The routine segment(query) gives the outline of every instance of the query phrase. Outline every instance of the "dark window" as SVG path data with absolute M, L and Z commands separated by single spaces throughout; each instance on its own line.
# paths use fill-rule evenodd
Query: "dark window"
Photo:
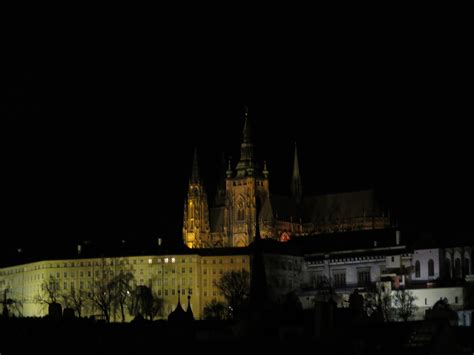
M 470 260 L 469 258 L 465 258 L 464 261 L 464 272 L 463 270 L 464 275 L 469 275 L 471 274 L 470 269 Z
M 358 271 L 358 284 L 361 285 L 361 286 L 370 284 L 370 271 L 368 270 L 366 271 Z
M 334 286 L 337 287 L 342 287 L 346 286 L 346 276 L 345 272 L 341 272 L 334 274 Z
M 417 260 L 415 264 L 415 277 L 418 278 L 419 278 L 421 273 L 420 272 L 420 262 Z
M 431 259 L 429 259 L 428 264 L 428 276 L 434 276 L 434 261 Z

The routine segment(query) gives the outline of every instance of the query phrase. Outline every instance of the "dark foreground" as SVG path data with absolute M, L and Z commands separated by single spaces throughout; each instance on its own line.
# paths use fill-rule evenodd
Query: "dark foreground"
M 230 353 L 250 354 L 255 350 L 275 353 L 352 354 L 473 354 L 474 328 L 455 327 L 443 322 L 421 322 L 366 324 L 347 324 L 329 329 L 316 329 L 311 325 L 298 324 L 280 325 L 264 324 L 260 322 L 224 322 L 198 321 L 186 325 L 174 325 L 164 321 L 107 324 L 86 319 L 77 319 L 54 321 L 47 319 L 25 318 L 27 319 L 0 319 L 0 354 L 106 354 L 162 354 L 170 351 L 179 354 L 188 352 L 210 354 L 217 353 L 221 354 Z

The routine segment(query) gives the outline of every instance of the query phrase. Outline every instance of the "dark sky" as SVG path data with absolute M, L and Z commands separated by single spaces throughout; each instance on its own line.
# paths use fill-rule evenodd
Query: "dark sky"
M 407 226 L 423 229 L 456 227 L 466 229 L 472 217 L 471 143 L 472 139 L 472 66 L 466 47 L 457 42 L 422 29 L 412 32 L 341 29 L 334 25 L 304 36 L 291 32 L 261 33 L 241 42 L 238 36 L 221 38 L 192 33 L 181 36 L 146 35 L 141 31 L 113 33 L 103 30 L 92 34 L 68 33 L 53 38 L 28 36 L 28 42 L 14 43 L 11 60 L 2 70 L 2 206 L 2 243 L 28 245 L 43 241 L 47 244 L 78 239 L 115 240 L 130 238 L 180 237 L 182 207 L 190 172 L 193 146 L 198 146 L 202 174 L 211 194 L 222 152 L 238 159 L 245 104 L 255 125 L 255 141 L 259 158 L 268 160 L 272 191 L 287 194 L 291 170 L 293 142 L 298 142 L 304 191 L 309 194 L 343 191 L 376 186 Z

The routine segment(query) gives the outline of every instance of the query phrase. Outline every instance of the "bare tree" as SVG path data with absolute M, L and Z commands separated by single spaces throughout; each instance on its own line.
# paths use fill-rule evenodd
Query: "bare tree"
M 124 272 L 122 271 L 112 279 L 111 282 L 113 290 L 113 304 L 112 304 L 114 312 L 120 311 L 122 322 L 125 322 L 125 309 L 133 292 L 133 286 L 135 278 L 132 272 L 128 271 Z
M 59 281 L 50 274 L 49 280 L 44 280 L 41 286 L 41 290 L 39 294 L 35 296 L 35 300 L 37 303 L 50 305 L 51 304 L 58 303 L 61 298 L 61 295 Z
M 412 316 L 413 316 L 417 309 L 418 308 L 415 303 L 416 298 L 411 291 L 409 291 L 404 289 L 400 289 L 395 291 L 393 300 L 394 306 L 394 311 L 398 318 L 406 322 Z
M 110 318 L 112 310 L 112 306 L 115 298 L 115 286 L 111 280 L 112 269 L 105 267 L 105 262 L 103 259 L 101 271 L 98 279 L 94 282 L 93 286 L 93 290 L 87 295 L 92 305 L 97 307 L 101 311 L 102 315 L 107 322 L 110 322 Z
M 10 298 L 6 295 L 10 292 L 9 288 L 5 288 L 3 292 L 2 305 L 2 316 L 6 318 L 8 318 L 10 314 L 17 313 L 20 317 L 22 314 L 22 307 L 23 305 L 21 301 Z
M 223 320 L 228 318 L 228 308 L 226 304 L 222 302 L 220 302 L 216 300 L 212 300 L 211 302 L 206 303 L 206 304 L 203 310 L 203 319 L 210 320 Z
M 231 271 L 225 272 L 219 280 L 214 284 L 224 296 L 231 310 L 233 317 L 240 312 L 247 302 L 249 297 L 250 289 L 250 274 L 245 270 L 240 271 Z
M 134 291 L 132 296 L 129 310 L 130 310 L 131 315 L 135 316 L 142 315 L 152 320 L 158 315 L 162 313 L 163 305 L 163 299 L 154 294 L 150 288 L 146 286 L 138 286 Z
M 382 320 L 386 322 L 390 321 L 392 311 L 391 304 L 392 300 L 391 299 L 390 290 L 386 288 L 382 285 L 377 285 L 376 287 L 367 291 L 364 298 L 364 308 L 366 312 L 369 317 L 378 317 Z
M 76 313 L 78 317 L 81 317 L 82 311 L 85 307 L 87 302 L 87 293 L 81 290 L 77 291 L 74 287 L 71 287 L 68 293 L 61 294 L 62 303 L 65 308 L 72 308 Z

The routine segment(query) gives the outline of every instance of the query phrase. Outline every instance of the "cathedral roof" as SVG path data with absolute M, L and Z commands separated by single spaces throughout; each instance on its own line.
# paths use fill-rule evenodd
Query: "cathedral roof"
M 299 215 L 297 205 L 295 199 L 291 197 L 279 195 L 271 194 L 270 198 L 274 215 L 277 220 L 284 220 L 289 221 L 290 217 L 295 218 Z
M 361 217 L 381 216 L 381 209 L 377 201 L 373 190 L 358 191 L 332 194 L 328 194 L 304 198 L 303 205 L 306 214 L 305 219 L 313 222 L 318 221 L 341 219 Z

